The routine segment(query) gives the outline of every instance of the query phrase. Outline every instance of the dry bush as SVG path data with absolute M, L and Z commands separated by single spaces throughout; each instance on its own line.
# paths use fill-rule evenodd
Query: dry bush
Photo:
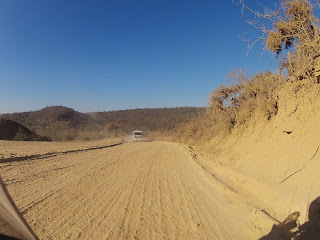
M 268 71 L 263 72 L 250 78 L 240 69 L 230 73 L 229 78 L 233 84 L 229 86 L 221 85 L 210 94 L 210 100 L 209 107 L 200 115 L 188 123 L 180 125 L 176 130 L 172 132 L 174 141 L 181 141 L 190 144 L 195 144 L 200 145 L 209 141 L 214 136 L 226 136 L 237 126 L 242 125 L 249 121 L 253 116 L 258 115 L 266 119 L 270 120 L 272 116 L 276 115 L 278 110 L 277 99 L 274 93 L 284 82 L 282 75 L 272 73 Z
M 254 76 L 250 79 L 240 70 L 238 70 L 231 73 L 229 76 L 234 79 L 236 83 L 230 86 L 226 86 L 222 85 L 211 93 L 210 104 L 211 113 L 214 117 L 215 124 L 219 123 L 224 130 L 228 129 L 228 130 L 232 129 L 235 124 L 241 124 L 246 122 L 257 110 L 269 119 L 275 114 L 277 113 L 277 104 L 276 99 L 272 96 L 274 92 L 283 82 L 281 75 L 276 74 L 266 71 Z
M 200 144 L 200 145 L 206 142 L 211 139 L 215 132 L 214 133 L 215 128 L 213 128 L 213 122 L 210 118 L 209 109 L 207 109 L 207 110 L 203 112 L 197 117 L 192 119 L 187 123 L 180 124 L 178 127 L 171 131 L 170 132 L 162 133 L 161 139 L 172 141 L 178 141 L 183 142 L 194 145 L 196 144 Z
M 288 48 L 295 44 L 295 39 L 301 44 L 310 44 L 314 40 L 315 34 L 315 19 L 313 15 L 313 6 L 309 1 L 305 0 L 283 1 L 280 9 L 276 10 L 281 14 L 277 14 L 275 20 L 274 25 L 274 29 L 270 30 L 269 29 L 266 45 L 269 50 L 274 53 L 275 51 L 278 55 L 283 49 L 283 47 Z
M 105 129 L 105 130 L 113 136 L 111 137 L 116 137 L 118 134 L 122 126 L 121 122 L 118 122 L 114 123 L 113 122 L 106 124 Z
M 284 82 L 282 76 L 277 74 L 274 74 L 268 71 L 265 71 L 253 76 L 249 81 L 243 84 L 243 89 L 239 97 L 238 115 L 236 117 L 237 123 L 243 123 L 249 118 L 257 111 L 259 111 L 263 117 L 264 116 L 269 120 L 273 115 L 277 114 L 278 109 L 277 104 L 277 100 L 274 94 L 275 90 Z
M 261 30 L 262 35 L 256 39 L 263 40 L 265 45 L 265 49 L 277 54 L 278 58 L 281 54 L 281 58 L 280 69 L 287 73 L 289 78 L 296 80 L 309 79 L 312 81 L 319 83 L 319 79 L 315 79 L 315 72 L 319 69 L 320 71 L 320 61 L 319 57 L 320 47 L 320 36 L 319 19 L 314 15 L 314 10 L 319 8 L 319 1 L 301 0 L 284 0 L 278 8 L 274 10 L 264 7 L 262 13 L 253 10 L 245 4 L 243 0 L 239 0 L 240 4 L 261 20 L 249 21 L 247 22 Z M 252 42 L 256 43 L 257 41 Z

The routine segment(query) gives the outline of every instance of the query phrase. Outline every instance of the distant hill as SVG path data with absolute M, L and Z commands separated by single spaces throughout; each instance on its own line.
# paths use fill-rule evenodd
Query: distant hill
M 122 110 L 115 111 L 103 112 L 88 113 L 94 120 L 102 124 L 113 123 L 121 123 L 121 128 L 124 133 L 130 133 L 134 130 L 137 129 L 145 131 L 166 130 L 170 130 L 174 128 L 179 124 L 187 122 L 200 114 L 203 110 L 203 108 L 189 107 L 181 107 L 177 108 L 162 108 L 144 109 Z
M 81 126 L 92 124 L 95 122 L 91 117 L 86 114 L 78 112 L 71 108 L 60 106 L 50 106 L 37 111 L 23 112 L 19 113 L 5 114 L 1 115 L 0 117 L 5 118 L 11 119 L 18 122 L 31 128 L 33 127 L 39 128 L 46 127 L 49 125 L 58 125 L 62 127 L 69 128 L 73 127 L 77 128 Z
M 99 124 L 89 116 L 87 114 L 78 112 L 71 108 L 60 106 L 51 106 L 37 111 L 33 111 L 0 115 L 0 118 L 10 119 L 19 123 L 27 127 L 33 131 L 41 135 L 46 136 L 54 140 L 75 140 L 79 136 L 78 131 L 91 130 L 99 128 Z
M 9 119 L 17 122 L 27 127 L 33 131 L 41 135 L 47 136 L 54 140 L 75 140 L 77 139 L 84 140 L 104 138 L 115 134 L 119 136 L 128 134 L 137 129 L 148 132 L 149 131 L 170 130 L 181 124 L 191 120 L 202 112 L 203 108 L 188 107 L 170 108 L 140 109 L 112 111 L 105 112 L 81 113 L 71 108 L 60 106 L 51 106 L 37 111 L 23 112 L 19 113 L 5 114 L 0 115 L 0 119 Z M 117 130 L 111 133 L 109 125 L 117 125 Z

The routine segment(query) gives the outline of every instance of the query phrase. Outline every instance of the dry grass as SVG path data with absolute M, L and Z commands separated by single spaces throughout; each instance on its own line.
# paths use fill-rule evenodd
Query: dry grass
M 319 20 L 315 15 L 315 9 L 319 9 L 319 1 L 305 0 L 286 0 L 282 1 L 279 7 L 274 10 L 264 7 L 261 12 L 252 10 L 241 0 L 239 2 L 254 15 L 254 20 L 248 20 L 247 22 L 261 31 L 262 35 L 256 38 L 263 41 L 266 49 L 272 53 L 276 53 L 281 60 L 280 67 L 281 71 L 285 72 L 293 81 L 305 79 L 308 79 L 312 82 L 319 82 L 319 78 L 317 79 L 315 73 L 320 70 L 319 66 L 320 36 Z M 253 44 L 257 43 L 256 39 L 250 46 L 251 49 Z
M 278 112 L 278 90 L 286 82 L 291 82 L 293 86 L 308 84 L 315 84 L 320 82 L 320 34 L 319 19 L 315 16 L 314 11 L 320 5 L 308 0 L 286 0 L 282 2 L 278 9 L 274 10 L 263 7 L 262 13 L 252 10 L 240 0 L 244 9 L 248 9 L 257 19 L 261 19 L 261 25 L 258 20 L 248 22 L 252 25 L 260 29 L 265 37 L 257 37 L 264 41 L 267 50 L 278 55 L 278 57 L 281 53 L 282 58 L 279 62 L 279 73 L 273 73 L 266 71 L 260 73 L 249 78 L 245 72 L 241 70 L 237 70 L 230 73 L 229 77 L 232 81 L 231 85 L 221 85 L 210 94 L 209 105 L 205 113 L 186 124 L 181 125 L 173 132 L 174 140 L 198 144 L 202 144 L 216 136 L 228 136 L 236 126 L 245 126 L 254 116 L 267 120 L 271 120 Z M 266 22 L 271 23 L 271 29 L 268 28 Z M 299 86 L 293 91 L 299 91 Z M 287 88 L 288 93 L 293 89 Z
M 272 116 L 276 115 L 278 110 L 276 90 L 285 82 L 280 75 L 266 71 L 249 78 L 240 70 L 236 70 L 230 74 L 230 78 L 235 84 L 228 86 L 222 85 L 213 91 L 210 95 L 210 104 L 206 111 L 188 123 L 181 125 L 169 134 L 168 133 L 157 136 L 170 140 L 181 141 L 193 144 L 204 144 L 214 137 L 218 136 L 221 137 L 226 136 L 231 133 L 236 126 L 245 125 L 254 116 L 258 116 L 263 119 L 267 120 L 271 120 Z M 174 135 L 170 139 L 168 135 Z

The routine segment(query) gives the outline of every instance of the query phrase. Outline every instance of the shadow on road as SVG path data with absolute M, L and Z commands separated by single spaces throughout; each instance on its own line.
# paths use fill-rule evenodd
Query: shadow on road
M 309 205 L 308 221 L 303 224 L 304 225 L 299 225 L 298 220 L 300 214 L 299 212 L 295 212 L 289 215 L 282 223 L 273 225 L 273 226 L 269 234 L 259 239 L 262 240 L 288 240 L 292 239 L 297 240 L 320 240 L 320 197 L 318 197 Z

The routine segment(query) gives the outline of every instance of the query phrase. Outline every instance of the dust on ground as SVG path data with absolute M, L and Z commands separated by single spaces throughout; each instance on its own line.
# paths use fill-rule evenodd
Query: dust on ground
M 43 159 L 31 159 L 19 161 L 0 163 L 0 173 L 10 193 L 26 219 L 40 239 L 197 239 L 252 239 L 259 236 L 257 232 L 250 230 L 250 222 L 251 211 L 239 195 L 216 179 L 202 168 L 191 156 L 184 146 L 172 143 L 160 142 L 133 142 L 112 147 L 88 151 L 67 153 Z

